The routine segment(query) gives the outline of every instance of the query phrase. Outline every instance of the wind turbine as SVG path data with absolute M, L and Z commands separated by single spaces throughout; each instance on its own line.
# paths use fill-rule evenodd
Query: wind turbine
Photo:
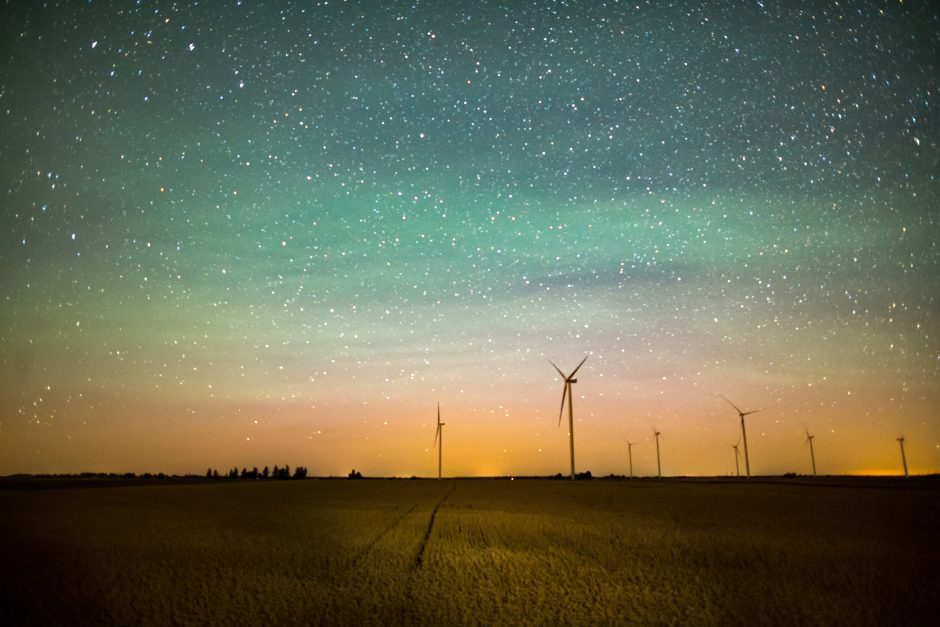
M 440 408 L 440 404 L 438 401 L 437 412 L 437 424 L 434 442 L 438 444 L 438 478 L 442 479 L 442 428 L 446 423 L 441 423 Z
M 902 434 L 897 440 L 899 442 L 902 459 L 903 468 L 905 477 L 908 477 L 908 468 L 906 460 L 905 451 L 904 446 L 905 438 Z
M 740 477 L 739 459 L 740 457 L 739 445 L 740 439 L 735 445 L 731 445 L 731 447 L 734 451 L 736 472 L 736 477 Z
M 628 448 L 629 470 L 629 474 L 630 478 L 633 478 L 632 450 L 632 443 L 625 438 L 623 438 Z
M 816 477 L 816 467 L 815 460 L 813 443 L 814 435 L 811 435 L 806 429 L 806 435 L 811 455 L 811 459 L 813 472 L 813 476 Z
M 573 424 L 572 385 L 578 381 L 574 376 L 589 356 L 586 356 L 573 371 L 567 376 L 552 362 L 550 362 L 564 381 L 564 387 L 559 416 L 559 427 L 560 425 L 566 397 L 568 401 L 569 425 L 570 457 L 570 479 L 575 480 L 575 462 L 574 447 Z
M 653 428 L 654 435 L 656 444 L 657 464 L 657 477 L 661 479 L 660 447 L 659 446 L 659 437 L 662 433 L 655 428 Z
M 719 395 L 736 410 L 740 417 L 741 423 L 741 428 L 744 447 L 744 452 L 747 478 L 750 478 L 749 458 L 748 451 L 745 425 L 744 416 L 755 413 L 762 410 L 756 410 L 742 411 L 728 399 L 722 395 Z

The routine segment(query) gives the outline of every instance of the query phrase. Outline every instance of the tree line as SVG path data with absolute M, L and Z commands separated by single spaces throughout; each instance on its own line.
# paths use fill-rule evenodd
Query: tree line
M 294 468 L 292 473 L 289 464 L 282 467 L 274 466 L 272 471 L 267 465 L 261 471 L 256 466 L 249 470 L 245 466 L 239 471 L 238 467 L 233 467 L 224 475 L 220 474 L 218 470 L 210 467 L 207 471 L 205 476 L 208 478 L 221 478 L 223 477 L 231 479 L 250 479 L 254 480 L 265 479 L 276 479 L 280 480 L 293 479 L 305 479 L 307 476 L 307 468 L 303 466 L 299 466 Z

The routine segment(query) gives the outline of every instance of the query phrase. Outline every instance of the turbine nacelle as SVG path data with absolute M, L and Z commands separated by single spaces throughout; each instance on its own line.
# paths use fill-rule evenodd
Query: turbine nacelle
M 555 368 L 564 383 L 563 394 L 561 401 L 559 413 L 559 425 L 560 427 L 564 409 L 565 401 L 568 400 L 570 405 L 570 396 L 571 394 L 570 385 L 577 383 L 578 379 L 574 376 L 589 356 L 586 356 L 569 375 L 565 375 L 563 371 L 553 362 L 550 361 L 551 365 Z
M 744 416 L 759 412 L 762 409 L 743 411 L 739 408 L 726 397 L 720 394 L 718 395 L 722 398 L 732 406 L 743 420 Z

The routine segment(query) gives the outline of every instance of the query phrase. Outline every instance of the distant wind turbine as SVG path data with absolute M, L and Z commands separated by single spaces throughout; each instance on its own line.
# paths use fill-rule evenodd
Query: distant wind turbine
M 902 435 L 896 440 L 899 442 L 902 459 L 903 469 L 905 477 L 908 477 L 908 469 L 904 447 L 905 439 L 904 435 Z
M 655 428 L 653 428 L 654 436 L 656 445 L 657 465 L 657 477 L 661 478 L 660 448 L 659 445 L 659 437 L 662 433 Z
M 628 448 L 629 470 L 629 474 L 630 478 L 633 478 L 632 450 L 632 443 L 625 438 L 623 438 Z
M 747 415 L 755 413 L 762 410 L 742 411 L 728 399 L 722 395 L 719 395 L 736 410 L 740 417 L 741 423 L 741 428 L 743 441 L 746 470 L 747 477 L 750 478 L 749 458 L 744 417 Z
M 566 397 L 568 401 L 569 425 L 570 459 L 570 479 L 575 480 L 575 458 L 574 449 L 572 393 L 571 386 L 578 381 L 574 376 L 588 357 L 586 356 L 573 371 L 567 376 L 552 362 L 550 362 L 564 381 L 564 387 L 559 416 L 559 427 L 560 425 Z
M 736 474 L 737 477 L 740 477 L 739 459 L 740 457 L 739 445 L 740 439 L 735 445 L 731 445 L 731 447 L 734 451 Z
M 438 401 L 437 410 L 437 424 L 434 442 L 438 445 L 438 478 L 442 479 L 442 428 L 446 423 L 441 423 L 440 408 L 440 404 Z
M 815 477 L 817 473 L 816 470 L 815 458 L 814 453 L 813 440 L 815 436 L 810 434 L 808 430 L 806 430 L 806 436 L 810 451 L 812 464 L 813 476 Z

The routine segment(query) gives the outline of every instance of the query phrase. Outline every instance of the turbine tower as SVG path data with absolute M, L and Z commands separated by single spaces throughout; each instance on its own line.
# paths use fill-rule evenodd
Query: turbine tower
M 441 423 L 440 408 L 440 404 L 438 401 L 437 412 L 437 424 L 434 442 L 438 445 L 438 479 L 442 479 L 442 428 L 446 423 Z
M 908 469 L 904 446 L 905 438 L 902 434 L 897 440 L 900 444 L 900 448 L 904 473 L 904 477 L 908 477 Z
M 762 410 L 756 410 L 742 411 L 728 399 L 722 395 L 719 395 L 734 408 L 740 417 L 741 423 L 741 427 L 744 449 L 746 472 L 747 477 L 750 478 L 749 458 L 744 417 L 747 415 L 755 413 Z
M 629 472 L 630 478 L 633 478 L 632 449 L 632 443 L 625 438 L 623 438 L 628 448 Z
M 814 453 L 813 440 L 815 436 L 810 434 L 807 429 L 806 433 L 807 441 L 809 445 L 811 456 L 813 475 L 815 477 L 817 473 L 816 470 L 815 458 Z
M 657 466 L 657 477 L 661 479 L 661 469 L 660 456 L 659 437 L 661 432 L 654 428 L 653 430 L 656 444 Z
M 552 362 L 550 362 L 564 381 L 564 387 L 559 416 L 559 427 L 560 425 L 566 397 L 568 401 L 569 427 L 570 459 L 570 476 L 571 480 L 575 480 L 575 461 L 574 446 L 573 425 L 572 384 L 577 382 L 575 375 L 587 358 L 586 356 L 573 371 L 567 376 Z
M 736 472 L 736 477 L 740 477 L 739 459 L 740 457 L 739 445 L 740 439 L 739 442 L 734 445 L 731 445 L 731 447 L 734 451 Z

